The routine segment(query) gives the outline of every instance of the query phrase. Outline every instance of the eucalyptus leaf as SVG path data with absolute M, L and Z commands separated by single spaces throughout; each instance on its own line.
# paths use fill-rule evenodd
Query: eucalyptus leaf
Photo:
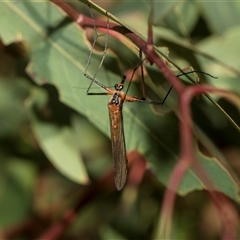
M 66 16 L 55 6 L 46 2 L 18 2 L 2 2 L 0 12 L 2 17 L 0 22 L 1 36 L 5 42 L 11 42 L 20 37 L 29 42 L 31 50 L 31 63 L 27 70 L 30 75 L 38 85 L 48 83 L 53 84 L 58 90 L 60 101 L 69 106 L 86 117 L 100 130 L 106 135 L 110 137 L 107 103 L 110 97 L 102 96 L 86 96 L 86 89 L 91 82 L 84 75 L 87 60 L 90 52 L 89 45 L 85 35 L 85 30 L 79 28 L 75 22 L 62 25 Z M 124 126 L 127 151 L 136 150 L 145 156 L 152 170 L 160 181 L 167 185 L 173 169 L 179 158 L 180 150 L 179 127 L 179 120 L 174 113 L 163 116 L 155 115 L 147 104 L 133 103 L 125 103 L 123 109 Z M 73 140 L 72 127 L 64 127 L 60 128 L 52 124 L 39 121 L 32 111 L 31 97 L 28 104 L 29 111 L 35 133 L 43 150 L 57 168 L 71 179 L 83 183 L 88 181 L 84 166 Z M 107 86 L 112 86 L 121 81 L 122 77 L 115 68 L 118 60 L 114 54 L 109 51 L 95 79 Z M 179 194 L 185 194 L 191 191 L 205 188 L 196 174 L 189 168 L 179 189 Z M 219 181 L 218 173 L 225 173 L 220 163 L 201 154 L 196 147 L 195 153 L 199 160 L 204 160 L 203 165 L 210 174 L 213 167 L 217 173 L 211 176 L 214 183 Z M 220 185 L 218 189 L 237 201 L 238 186 L 231 176 L 226 174 L 227 181 L 226 185 Z M 94 76 L 101 61 L 102 53 L 94 51 L 91 57 L 87 74 Z M 91 92 L 103 93 L 103 89 L 92 89 Z M 6 27 L 11 20 L 17 23 Z M 104 39 L 104 35 L 99 38 Z

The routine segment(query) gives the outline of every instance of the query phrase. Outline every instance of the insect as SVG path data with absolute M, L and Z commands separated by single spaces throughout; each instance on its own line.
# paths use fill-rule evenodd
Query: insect
M 92 77 L 87 73 L 90 62 L 93 52 L 93 50 L 99 36 L 101 36 L 97 32 L 94 15 L 91 8 L 89 2 L 88 4 L 93 23 L 93 28 L 95 33 L 95 37 L 92 46 L 86 65 L 84 76 L 91 81 L 87 90 L 86 95 L 110 95 L 111 97 L 107 105 L 108 106 L 110 126 L 111 138 L 113 160 L 114 170 L 114 179 L 117 190 L 121 190 L 124 186 L 127 179 L 128 169 L 127 167 L 128 163 L 126 151 L 126 147 L 124 134 L 123 115 L 123 108 L 124 102 L 136 102 L 157 105 L 162 106 L 173 88 L 171 87 L 161 102 L 153 101 L 146 99 L 146 95 L 144 87 L 143 70 L 143 61 L 141 60 L 140 64 L 133 70 L 126 92 L 123 91 L 126 78 L 126 76 L 123 76 L 120 82 L 114 85 L 114 89 L 109 88 L 97 80 L 96 81 L 96 76 L 102 65 L 107 53 L 108 36 L 109 24 L 109 19 L 107 18 L 106 28 L 105 43 L 103 52 L 101 60 L 96 71 Z M 142 83 L 142 89 L 143 97 L 131 96 L 127 95 L 133 77 L 135 72 L 139 66 L 141 67 Z M 90 89 L 93 83 L 97 84 L 100 87 L 105 90 L 105 92 L 99 93 L 91 93 Z M 190 73 L 197 72 L 201 72 L 193 70 L 193 71 L 178 74 L 177 77 Z M 142 59 L 141 50 L 139 55 L 141 59 Z
M 124 102 L 137 102 L 158 105 L 162 105 L 165 101 L 167 97 L 171 90 L 171 87 L 162 102 L 156 102 L 142 98 L 134 96 L 128 96 L 127 92 L 130 86 L 131 80 L 129 83 L 126 93 L 123 92 L 124 87 L 124 83 L 126 79 L 125 75 L 119 83 L 114 85 L 114 91 L 85 73 L 84 75 L 93 83 L 93 82 L 102 88 L 107 91 L 104 93 L 93 93 L 87 92 L 88 95 L 111 95 L 111 97 L 107 105 L 108 105 L 109 116 L 110 124 L 111 137 L 112 149 L 113 160 L 114 170 L 114 179 L 117 190 L 121 190 L 124 186 L 126 182 L 127 178 L 127 158 L 125 141 L 123 125 L 123 116 L 122 111 Z M 133 77 L 134 71 L 132 75 Z

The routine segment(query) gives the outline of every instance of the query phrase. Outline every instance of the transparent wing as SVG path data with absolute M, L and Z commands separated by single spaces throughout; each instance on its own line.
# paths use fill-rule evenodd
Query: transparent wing
M 114 171 L 114 177 L 115 183 L 117 190 L 121 190 L 124 186 L 127 179 L 127 160 L 125 142 L 123 126 L 122 107 L 111 103 L 108 104 L 110 123 L 111 136 L 112 150 L 113 157 Z

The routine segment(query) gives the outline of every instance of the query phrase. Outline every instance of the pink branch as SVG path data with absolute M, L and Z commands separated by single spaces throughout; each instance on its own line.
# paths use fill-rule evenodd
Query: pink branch
M 237 236 L 236 232 L 233 232 L 235 224 L 237 218 L 233 207 L 226 197 L 222 194 L 217 193 L 217 188 L 199 163 L 196 159 L 193 151 L 192 126 L 191 116 L 190 109 L 190 104 L 193 97 L 199 94 L 210 92 L 218 93 L 222 95 L 226 95 L 229 93 L 225 90 L 219 89 L 210 86 L 204 85 L 198 86 L 194 85 L 184 89 L 186 90 L 180 95 L 180 102 L 181 124 L 180 128 L 181 134 L 182 153 L 180 158 L 173 171 L 169 181 L 168 187 L 164 196 L 162 207 L 160 220 L 161 222 L 161 232 L 164 237 L 168 237 L 170 233 L 172 215 L 176 197 L 176 193 L 185 174 L 189 167 L 193 168 L 204 184 L 206 189 L 207 189 L 212 200 L 215 204 L 217 210 L 221 220 L 224 231 L 223 232 L 224 240 L 226 236 Z M 235 237 L 230 239 L 236 239 Z
M 210 192 L 211 199 L 214 201 L 219 210 L 219 213 L 223 223 L 226 221 L 226 210 L 224 213 L 220 210 L 227 205 L 230 210 L 230 205 L 226 198 L 221 197 L 221 201 L 212 190 L 216 188 L 202 167 L 195 158 L 194 153 L 192 134 L 192 125 L 190 109 L 190 102 L 195 95 L 210 92 L 219 93 L 223 95 L 228 93 L 226 91 L 207 86 L 192 86 L 186 88 L 178 78 L 171 72 L 163 61 L 156 52 L 151 42 L 152 33 L 152 29 L 149 27 L 149 38 L 148 42 L 141 38 L 125 27 L 114 23 L 109 23 L 109 34 L 116 37 L 116 32 L 122 34 L 133 42 L 137 47 L 143 51 L 149 62 L 156 64 L 160 71 L 173 87 L 178 94 L 180 101 L 180 114 L 181 124 L 180 128 L 181 140 L 181 147 L 182 151 L 180 159 L 176 165 L 171 175 L 168 187 L 165 194 L 162 209 L 161 222 L 166 224 L 162 224 L 162 232 L 166 238 L 169 233 L 173 209 L 176 197 L 176 193 L 183 178 L 186 173 L 187 169 L 191 166 L 200 177 L 205 186 Z M 64 10 L 78 25 L 84 28 L 89 27 L 93 27 L 92 19 L 84 15 L 78 13 L 64 2 L 60 2 L 56 0 L 50 0 Z M 95 19 L 96 27 L 100 30 L 106 29 L 106 22 L 101 20 Z M 229 231 L 226 231 L 230 237 Z M 230 225 L 233 226 L 231 221 Z
M 184 86 L 175 75 L 171 72 L 163 61 L 156 53 L 154 49 L 153 45 L 149 44 L 143 39 L 135 34 L 130 30 L 123 26 L 113 23 L 109 23 L 109 34 L 113 36 L 113 32 L 117 32 L 123 35 L 133 42 L 137 47 L 143 51 L 149 61 L 156 64 L 159 69 L 165 77 L 171 84 L 176 91 L 180 94 L 183 90 Z M 93 28 L 93 24 L 92 19 L 82 14 L 79 14 L 66 3 L 61 1 L 61 2 L 57 0 L 52 0 L 50 1 L 57 5 L 67 13 L 80 27 L 84 28 L 89 27 Z M 95 23 L 97 28 L 100 29 L 106 29 L 107 23 L 106 25 L 106 21 L 98 20 L 100 19 L 95 19 Z

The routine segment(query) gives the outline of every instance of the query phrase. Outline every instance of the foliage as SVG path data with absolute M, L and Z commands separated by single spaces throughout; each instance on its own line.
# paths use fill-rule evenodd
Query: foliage
M 173 91 L 162 109 L 136 103 L 125 103 L 123 112 L 126 143 L 128 152 L 135 151 L 145 159 L 150 169 L 141 183 L 136 184 L 130 179 L 121 196 L 113 190 L 113 179 L 106 184 L 104 180 L 108 169 L 112 169 L 109 124 L 107 109 L 108 97 L 98 96 L 87 96 L 85 92 L 90 82 L 83 74 L 91 47 L 92 31 L 88 28 L 82 29 L 75 23 L 70 21 L 58 7 L 49 2 L 17 2 L 7 1 L 1 3 L 0 13 L 2 17 L 0 21 L 1 53 L 0 83 L 1 109 L 0 153 L 2 166 L 1 171 L 1 192 L 0 205 L 1 213 L 0 225 L 1 229 L 20 223 L 27 238 L 42 235 L 44 228 L 39 227 L 43 221 L 49 228 L 54 220 L 61 222 L 62 216 L 70 222 L 69 209 L 75 209 L 79 214 L 65 236 L 109 239 L 114 238 L 154 238 L 160 203 L 163 198 L 163 186 L 167 186 L 175 165 L 179 158 L 181 147 L 178 113 L 178 99 Z M 238 20 L 240 5 L 235 2 L 228 3 L 198 2 L 188 1 L 183 3 L 173 2 L 169 3 L 160 1 L 153 4 L 154 14 L 152 19 L 155 45 L 159 46 L 158 50 L 170 56 L 174 63 L 182 69 L 189 66 L 218 77 L 218 79 L 199 74 L 200 82 L 239 94 L 238 82 L 240 76 L 238 59 L 240 26 Z M 239 202 L 238 165 L 233 159 L 238 159 L 240 142 L 239 131 L 215 105 L 203 96 L 192 101 L 192 118 L 194 122 L 194 150 L 198 160 L 219 190 L 235 201 Z M 202 209 L 208 209 L 208 213 L 213 211 L 203 192 L 195 192 L 206 187 L 193 168 L 189 168 L 178 190 L 179 194 L 186 197 L 179 197 L 174 224 L 173 238 L 192 239 L 201 236 L 202 239 L 211 238 L 217 234 L 209 229 L 209 235 L 200 231 L 207 215 L 199 216 Z M 107 55 L 96 78 L 107 86 L 112 86 L 120 81 L 123 74 L 130 78 L 133 68 L 139 64 L 138 52 L 135 46 L 123 37 L 109 37 Z M 138 2 L 114 1 L 103 7 L 120 19 L 122 24 L 127 23 L 136 34 L 140 33 L 147 37 L 148 24 L 147 20 L 151 7 L 150 1 Z M 145 64 L 145 77 L 148 96 L 158 102 L 162 99 L 169 85 L 156 67 Z M 213 99 L 222 107 L 236 124 L 240 125 L 239 98 L 232 103 L 219 96 L 213 95 Z M 88 71 L 93 76 L 101 60 L 105 37 L 102 32 L 97 47 L 92 56 Z M 138 70 L 134 77 L 136 81 L 130 87 L 129 94 L 141 95 L 139 80 L 141 77 Z M 83 4 L 73 2 L 74 8 L 90 16 L 89 9 Z M 19 235 L 14 227 L 3 233 L 9 236 Z M 187 78 L 183 76 L 183 82 L 187 85 L 191 84 Z M 106 23 L 107 17 L 100 14 L 101 19 Z M 169 60 L 164 61 L 173 69 Z M 93 87 L 92 91 L 102 91 Z M 79 202 L 84 206 L 80 209 Z

